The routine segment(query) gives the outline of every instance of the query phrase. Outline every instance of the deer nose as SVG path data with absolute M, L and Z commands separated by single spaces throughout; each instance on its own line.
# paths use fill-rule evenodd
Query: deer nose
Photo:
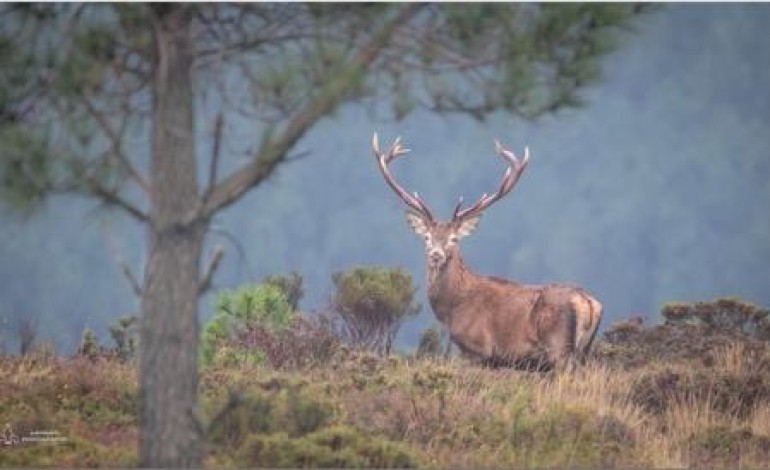
M 441 250 L 436 249 L 429 251 L 429 257 L 432 263 L 438 263 L 442 261 L 443 259 L 443 254 Z

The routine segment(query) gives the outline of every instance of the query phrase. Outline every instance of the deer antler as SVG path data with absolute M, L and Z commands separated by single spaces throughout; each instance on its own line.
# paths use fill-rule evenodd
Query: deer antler
M 400 136 L 395 140 L 386 153 L 382 153 L 379 148 L 377 133 L 374 133 L 372 141 L 372 147 L 382 173 L 386 182 L 401 199 L 411 208 L 424 217 L 430 220 L 434 220 L 432 213 L 416 192 L 412 195 L 407 192 L 402 186 L 398 184 L 390 172 L 388 165 L 397 158 L 411 151 L 402 147 Z
M 529 161 L 529 150 L 525 146 L 524 156 L 521 161 L 517 158 L 513 152 L 507 149 L 497 140 L 495 140 L 495 148 L 497 153 L 509 164 L 497 191 L 491 195 L 484 193 L 477 202 L 468 208 L 461 210 L 463 201 L 461 197 L 455 209 L 453 216 L 453 221 L 480 214 L 482 212 L 491 205 L 506 195 L 514 187 Z

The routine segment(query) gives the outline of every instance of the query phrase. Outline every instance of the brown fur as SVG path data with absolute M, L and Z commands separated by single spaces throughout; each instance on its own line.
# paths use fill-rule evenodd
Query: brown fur
M 477 275 L 466 267 L 460 255 L 458 241 L 474 232 L 482 212 L 510 192 L 528 164 L 530 154 L 526 148 L 522 160 L 495 140 L 496 151 L 508 167 L 497 190 L 491 194 L 484 194 L 476 203 L 464 209 L 460 199 L 449 222 L 436 221 L 426 203 L 415 193 L 411 194 L 395 180 L 388 166 L 395 159 L 408 153 L 398 137 L 386 152 L 380 151 L 377 135 L 373 134 L 372 147 L 380 170 L 387 184 L 412 211 L 407 214 L 407 220 L 413 231 L 424 239 L 428 270 L 428 297 L 436 317 L 447 326 L 452 340 L 465 354 L 491 365 L 530 363 L 540 364 L 545 363 L 559 367 L 571 364 L 574 358 L 583 359 L 588 354 L 601 318 L 602 305 L 580 287 L 563 284 L 529 286 L 499 278 Z
M 565 284 L 525 285 L 498 277 L 477 275 L 465 265 L 459 250 L 457 232 L 461 229 L 456 222 L 445 223 L 422 220 L 422 224 L 414 222 L 412 213 L 410 223 L 417 233 L 425 237 L 428 260 L 428 299 L 437 318 L 448 328 L 452 340 L 465 355 L 490 365 L 556 366 L 560 368 L 567 366 L 575 358 L 582 359 L 589 349 L 601 315 L 601 304 L 579 287 Z M 437 258 L 439 252 L 443 254 L 441 261 L 432 260 L 431 253 Z

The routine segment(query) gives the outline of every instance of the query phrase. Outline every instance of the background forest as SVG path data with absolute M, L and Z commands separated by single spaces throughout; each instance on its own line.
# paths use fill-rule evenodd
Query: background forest
M 297 147 L 309 153 L 278 169 L 275 175 L 213 221 L 216 229 L 207 240 L 209 248 L 220 243 L 227 250 L 214 287 L 230 287 L 268 275 L 298 271 L 304 278 L 303 310 L 321 310 L 329 301 L 333 273 L 359 264 L 405 268 L 421 286 L 424 274 L 422 245 L 407 228 L 400 203 L 383 184 L 371 154 L 370 139 L 375 130 L 384 143 L 401 134 L 413 154 L 395 168 L 404 183 L 417 191 L 444 217 L 461 194 L 469 201 L 494 187 L 502 172 L 491 141 L 497 137 L 515 151 L 529 145 L 533 162 L 510 198 L 486 213 L 478 231 L 463 244 L 466 259 L 474 269 L 531 283 L 566 281 L 583 284 L 605 303 L 605 325 L 632 314 L 655 316 L 663 302 L 704 300 L 731 295 L 766 306 L 770 303 L 770 177 L 770 89 L 770 40 L 765 32 L 770 20 L 769 5 L 668 5 L 647 15 L 624 44 L 605 63 L 605 79 L 583 95 L 587 106 L 528 122 L 497 114 L 482 123 L 458 116 L 440 117 L 418 111 L 399 122 L 382 120 L 378 111 L 346 106 L 314 128 Z M 54 339 L 59 353 L 71 354 L 87 326 L 102 337 L 116 317 L 138 311 L 137 302 L 115 259 L 123 259 L 137 272 L 142 272 L 144 237 L 139 227 L 122 215 L 73 197 L 55 197 L 26 219 L 3 209 L 0 229 L 0 331 L 3 348 L 17 351 L 17 332 L 21 319 L 35 319 L 41 339 Z M 226 123 L 222 166 L 236 165 L 253 130 L 247 120 Z M 427 305 L 417 317 L 403 326 L 396 345 L 410 350 L 433 317 Z M 202 316 L 211 316 L 211 297 L 203 301 Z M 422 289 L 416 298 L 426 305 Z

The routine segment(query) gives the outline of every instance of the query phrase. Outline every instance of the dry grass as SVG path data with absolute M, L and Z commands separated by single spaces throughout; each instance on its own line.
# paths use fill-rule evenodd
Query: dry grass
M 207 467 L 288 466 L 382 467 L 399 466 L 491 468 L 554 467 L 769 467 L 770 442 L 770 369 L 763 366 L 766 352 L 738 343 L 714 349 L 707 361 L 669 360 L 623 369 L 595 359 L 572 374 L 540 374 L 501 369 L 483 369 L 459 359 L 380 358 L 366 353 L 349 353 L 322 366 L 290 370 L 256 367 L 206 368 L 201 375 L 201 414 L 205 426 L 223 407 L 231 390 L 237 390 L 246 399 L 210 429 L 206 462 Z M 65 429 L 71 445 L 49 448 L 29 445 L 0 451 L 0 466 L 99 466 L 136 464 L 136 382 L 132 366 L 113 361 L 42 357 L 0 358 L 0 422 L 10 422 L 16 432 L 37 428 Z

